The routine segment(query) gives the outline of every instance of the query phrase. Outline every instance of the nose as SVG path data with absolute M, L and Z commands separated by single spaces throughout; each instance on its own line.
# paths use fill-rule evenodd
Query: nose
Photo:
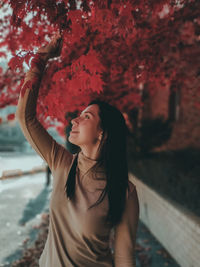
M 78 117 L 75 118 L 71 120 L 72 125 L 77 124 L 78 124 Z

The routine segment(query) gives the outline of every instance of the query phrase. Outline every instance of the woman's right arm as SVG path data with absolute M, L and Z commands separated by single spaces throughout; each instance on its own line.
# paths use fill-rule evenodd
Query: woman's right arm
M 63 146 L 57 143 L 49 134 L 45 128 L 41 125 L 36 116 L 36 109 L 37 101 L 40 85 L 42 78 L 44 68 L 46 63 L 50 57 L 48 54 L 43 53 L 37 55 L 38 59 L 43 63 L 43 68 L 39 67 L 38 63 L 33 65 L 27 73 L 24 81 L 18 102 L 16 116 L 19 122 L 24 135 L 33 148 L 47 163 L 52 171 L 59 163 L 65 154 L 65 159 L 70 161 L 65 165 L 71 162 L 72 158 L 72 154 L 66 150 Z M 27 87 L 24 94 L 22 94 L 23 88 L 24 86 Z

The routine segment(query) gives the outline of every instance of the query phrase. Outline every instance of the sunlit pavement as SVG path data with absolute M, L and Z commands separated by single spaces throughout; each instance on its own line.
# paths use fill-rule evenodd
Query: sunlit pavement
M 41 220 L 41 214 L 48 210 L 49 197 L 51 189 L 46 187 L 45 182 L 45 176 L 44 172 L 39 174 L 24 176 L 20 177 L 1 181 L 0 190 L 1 190 L 0 197 L 0 211 L 1 215 L 0 224 L 0 266 L 10 266 L 11 262 L 19 258 L 24 247 L 23 244 L 25 243 L 27 247 L 30 246 L 35 239 L 38 231 L 37 227 Z
M 0 152 L 0 177 L 1 177 L 4 171 L 8 171 L 19 169 L 22 171 L 26 171 L 30 170 L 35 167 L 44 165 L 44 161 L 35 153 L 28 153 L 10 152 Z M 0 185 L 0 191 L 1 189 L 1 183 Z
M 136 243 L 136 253 L 137 267 L 166 267 L 164 266 L 173 267 L 181 267 L 175 261 L 163 247 L 149 231 L 141 221 L 139 223 L 137 238 Z

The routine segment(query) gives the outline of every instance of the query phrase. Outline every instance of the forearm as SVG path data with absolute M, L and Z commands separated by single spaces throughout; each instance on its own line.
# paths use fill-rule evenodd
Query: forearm
M 48 59 L 46 55 L 38 54 L 32 59 L 30 70 L 26 73 L 25 78 L 22 85 L 19 99 L 17 107 L 16 116 L 21 123 L 28 123 L 28 119 L 29 120 L 36 116 L 36 109 L 37 99 L 41 82 L 45 66 Z M 28 104 L 28 99 L 30 96 L 29 102 Z
M 54 145 L 54 141 L 52 138 L 40 123 L 37 119 L 36 114 L 37 99 L 44 69 L 47 60 L 42 58 L 38 61 L 36 56 L 36 60 L 32 62 L 30 70 L 26 74 L 25 79 L 22 86 L 16 112 L 16 116 L 17 118 L 23 133 L 25 137 L 30 144 L 35 150 L 48 164 L 50 166 L 52 165 L 51 154 L 52 148 Z
M 21 90 L 16 113 L 16 117 L 17 117 L 25 137 L 30 144 L 35 150 L 47 163 L 51 170 L 54 170 L 61 163 L 63 158 L 71 163 L 72 155 L 52 138 L 52 137 L 37 119 L 36 114 L 36 107 L 39 90 L 43 74 L 47 60 L 53 56 L 53 55 L 58 56 L 56 53 L 58 47 L 57 40 L 59 39 L 54 39 L 50 44 L 38 50 L 38 54 L 33 59 L 31 63 L 31 68 L 27 73 Z

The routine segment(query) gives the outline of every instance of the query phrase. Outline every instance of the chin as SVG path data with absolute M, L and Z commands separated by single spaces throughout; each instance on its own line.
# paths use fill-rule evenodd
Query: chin
M 78 146 L 77 142 L 74 141 L 76 140 L 72 140 L 74 139 L 69 136 L 68 139 L 68 141 L 74 145 L 77 145 Z

